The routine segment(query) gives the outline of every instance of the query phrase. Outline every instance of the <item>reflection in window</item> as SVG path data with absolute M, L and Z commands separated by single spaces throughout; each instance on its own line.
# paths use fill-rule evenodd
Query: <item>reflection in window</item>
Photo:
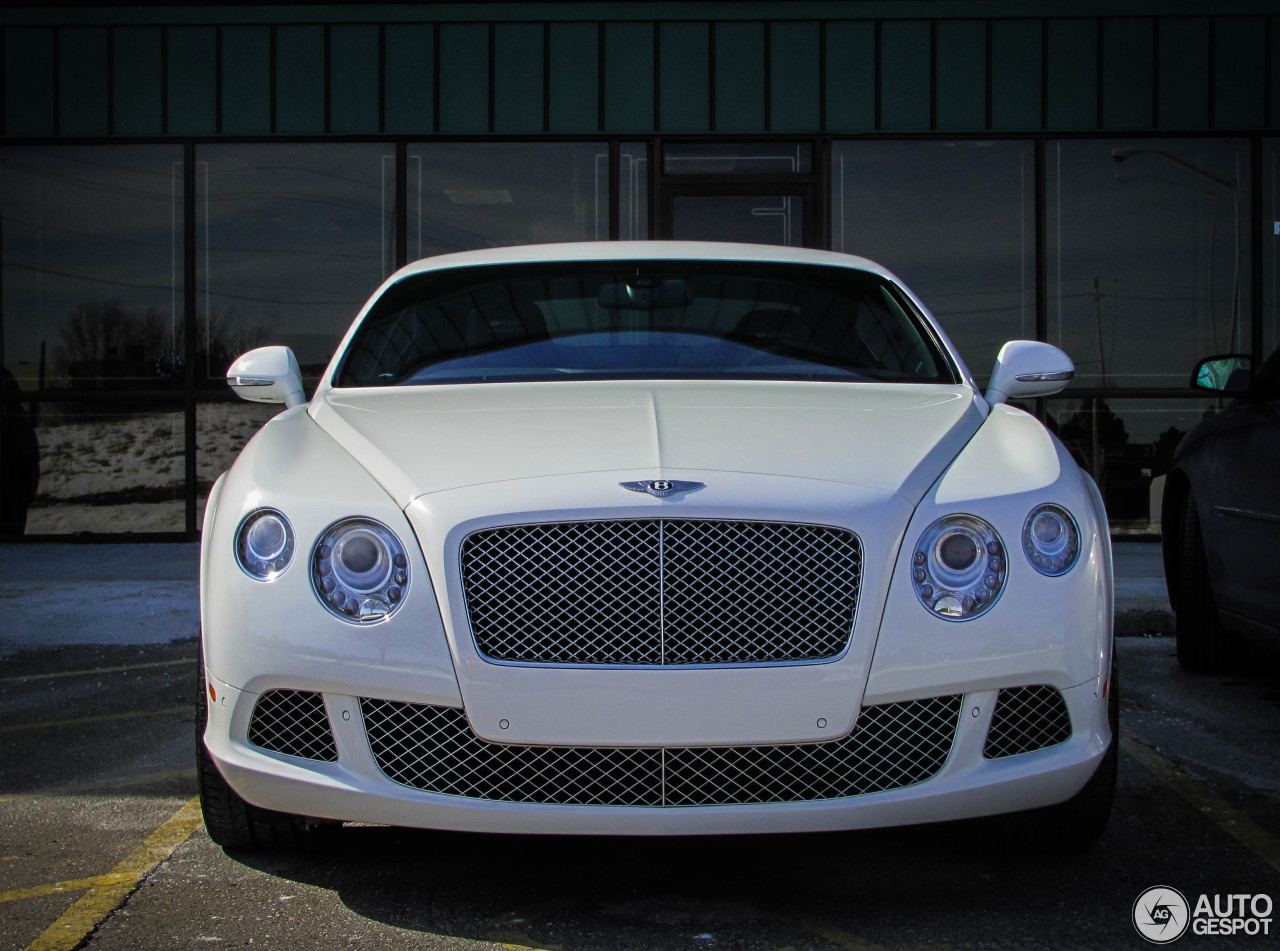
M 4 365 L 21 391 L 56 388 L 133 390 L 182 389 L 182 150 L 171 146 L 58 147 L 0 149 L 0 214 L 3 218 L 3 275 L 2 324 Z
M 642 142 L 621 144 L 619 151 L 619 179 L 620 183 L 619 236 L 620 240 L 644 240 L 649 238 L 649 193 L 648 180 L 649 170 L 648 145 Z
M 291 345 L 311 381 L 320 373 L 361 305 L 394 267 L 394 154 L 390 146 L 377 143 L 331 143 L 321 147 L 305 144 L 237 144 L 201 146 L 197 152 L 197 314 L 205 357 L 200 364 L 203 379 L 221 381 L 231 360 L 244 350 L 266 343 Z
M 1161 521 L 1160 503 L 1166 474 L 1169 470 L 1174 451 L 1191 427 L 1215 411 L 1215 399 L 1151 399 L 1102 398 L 1076 400 L 1050 399 L 1047 425 L 1059 436 L 1077 462 L 1097 480 L 1105 500 L 1113 534 L 1159 534 Z
M 1280 140 L 1272 139 L 1264 142 L 1261 174 L 1263 193 L 1262 233 L 1258 236 L 1264 250 L 1261 256 L 1263 271 L 1263 357 L 1273 353 L 1280 344 Z
M 408 256 L 410 260 L 440 253 L 497 246 L 584 240 L 609 239 L 609 149 L 603 143 L 438 143 L 411 145 L 408 150 Z
M 182 532 L 185 526 L 184 426 L 183 413 L 116 408 L 110 404 L 46 403 L 39 405 L 34 430 L 39 446 L 39 483 L 27 515 L 26 534 L 42 534 L 144 532 Z
M 707 174 L 714 175 L 768 175 L 809 174 L 812 170 L 812 149 L 809 143 L 766 142 L 736 143 L 718 143 L 668 144 L 663 151 L 663 173 L 670 176 Z
M 1035 285 L 1034 148 L 1030 142 L 844 142 L 833 145 L 832 249 L 868 257 L 889 268 L 908 284 L 939 319 L 975 376 L 985 381 L 1001 344 L 1009 339 L 1035 337 Z
M 228 469 L 250 438 L 269 420 L 284 409 L 283 405 L 255 403 L 235 399 L 230 401 L 200 402 L 196 408 L 197 495 L 197 524 L 203 523 L 203 508 L 213 484 L 221 473 Z
M 1047 248 L 1049 340 L 1071 353 L 1077 368 L 1074 385 L 1183 387 L 1199 357 L 1238 349 L 1249 341 L 1249 255 L 1247 227 L 1250 186 L 1247 141 L 1214 138 L 1210 140 L 1074 140 L 1049 143 L 1047 151 Z

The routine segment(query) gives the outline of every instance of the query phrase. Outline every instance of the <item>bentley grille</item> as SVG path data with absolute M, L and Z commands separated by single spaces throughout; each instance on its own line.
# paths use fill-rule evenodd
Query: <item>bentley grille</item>
M 1000 690 L 984 750 L 984 757 L 989 759 L 1000 758 L 1049 747 L 1066 741 L 1073 734 L 1068 710 L 1060 692 L 1047 685 L 1039 685 Z
M 864 707 L 853 731 L 839 740 L 819 743 L 738 747 L 641 748 L 521 746 L 490 743 L 474 735 L 461 709 L 362 698 L 361 709 L 370 746 L 379 768 L 392 781 L 418 790 L 482 800 L 563 805 L 630 806 L 705 806 L 830 800 L 916 785 L 935 775 L 944 765 L 954 740 L 961 703 L 959 695 Z
M 851 636 L 861 577 L 862 554 L 859 539 L 851 532 L 829 527 L 768 522 L 652 519 L 520 525 L 480 531 L 468 536 L 462 547 L 462 575 L 469 621 L 479 653 L 494 661 L 539 664 L 653 666 L 750 664 L 823 660 L 843 653 Z
M 258 699 L 252 712 L 248 733 L 249 741 L 263 750 L 319 761 L 336 762 L 338 757 L 322 695 L 317 692 L 279 689 L 265 691 Z

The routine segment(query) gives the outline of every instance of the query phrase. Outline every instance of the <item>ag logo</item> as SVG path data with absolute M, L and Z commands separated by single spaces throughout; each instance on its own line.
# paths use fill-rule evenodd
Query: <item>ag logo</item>
M 1139 895 L 1132 908 L 1132 917 L 1135 928 L 1144 939 L 1156 944 L 1168 944 L 1180 938 L 1188 928 L 1190 916 L 1190 908 L 1184 896 L 1178 890 L 1165 886 L 1150 887 Z

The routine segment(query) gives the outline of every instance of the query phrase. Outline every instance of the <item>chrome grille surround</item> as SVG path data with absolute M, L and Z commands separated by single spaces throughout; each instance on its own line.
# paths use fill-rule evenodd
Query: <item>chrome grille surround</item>
M 861 578 L 862 552 L 859 537 L 846 529 L 789 523 L 691 519 L 636 519 L 508 526 L 474 532 L 462 542 L 462 578 L 468 618 L 477 649 L 488 660 L 507 663 L 599 666 L 688 666 L 811 662 L 842 655 L 851 638 Z
M 983 756 L 988 759 L 1002 758 L 1058 745 L 1071 737 L 1072 729 L 1069 713 L 1064 699 L 1059 691 L 1047 685 L 1000 689 L 986 741 Z
M 918 785 L 935 775 L 944 766 L 954 741 L 962 698 L 956 695 L 864 707 L 853 732 L 837 740 L 819 743 L 739 747 L 633 748 L 516 746 L 488 742 L 474 735 L 462 709 L 369 699 L 359 701 L 372 753 L 381 771 L 394 782 L 422 791 L 489 801 L 560 805 L 675 807 L 822 801 Z
M 251 715 L 248 736 L 250 743 L 264 750 L 316 761 L 337 762 L 338 754 L 322 696 L 319 692 L 282 689 L 273 689 L 265 692 L 258 698 Z

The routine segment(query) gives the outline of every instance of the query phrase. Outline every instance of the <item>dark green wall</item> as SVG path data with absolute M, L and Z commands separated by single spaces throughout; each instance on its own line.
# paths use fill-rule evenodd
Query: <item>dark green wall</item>
M 866 4 L 639 4 L 617 9 L 595 4 L 400 7 L 379 22 L 359 22 L 359 8 L 263 7 L 249 23 L 243 7 L 201 8 L 104 8 L 9 13 L 3 16 L 3 131 L 7 138 L 369 134 L 446 135 L 508 134 L 905 133 L 1261 130 L 1280 125 L 1275 55 L 1280 16 L 1209 13 L 1212 3 L 1163 4 L 1180 15 L 1131 15 L 1149 4 L 1115 4 L 1126 16 L 925 16 L 938 4 Z M 949 4 L 947 12 L 1040 10 L 1055 4 Z M 829 16 L 841 11 L 894 15 L 854 19 Z M 436 12 L 433 22 L 414 22 L 407 11 Z M 581 19 L 602 12 L 619 14 L 608 20 Z M 368 6 L 365 16 L 392 12 Z

